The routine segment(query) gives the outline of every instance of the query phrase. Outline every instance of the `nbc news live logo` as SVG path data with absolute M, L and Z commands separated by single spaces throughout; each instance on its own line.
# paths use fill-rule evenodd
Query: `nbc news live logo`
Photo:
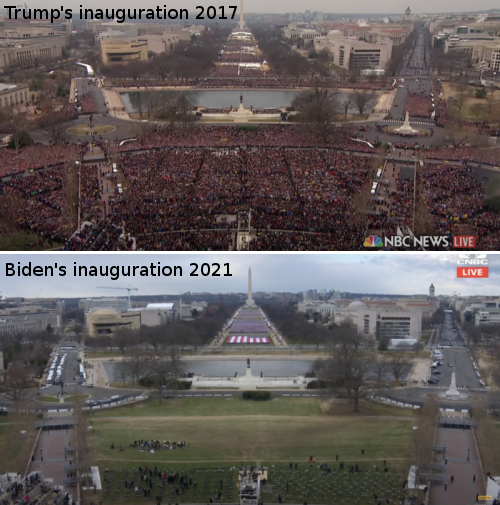
M 457 271 L 457 278 L 488 278 L 488 264 L 487 255 L 483 253 L 471 254 L 463 253 L 459 255 Z
M 420 247 L 427 248 L 433 247 L 446 249 L 452 247 L 456 249 L 474 249 L 476 246 L 476 236 L 419 236 L 421 237 L 407 235 L 403 236 L 398 235 L 388 236 L 382 238 L 377 235 L 371 235 L 366 237 L 363 245 L 367 248 L 383 248 L 385 247 L 400 248 Z

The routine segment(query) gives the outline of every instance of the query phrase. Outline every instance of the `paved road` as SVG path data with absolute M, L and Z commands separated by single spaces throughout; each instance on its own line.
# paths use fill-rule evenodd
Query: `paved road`
M 451 375 L 453 371 L 456 373 L 456 382 L 458 387 L 469 387 L 474 389 L 481 388 L 480 379 L 473 364 L 473 361 L 467 349 L 463 347 L 464 343 L 458 326 L 451 313 L 445 313 L 445 320 L 442 328 L 438 329 L 437 345 L 443 345 L 452 346 L 452 349 L 442 349 L 444 365 L 439 368 L 440 374 L 436 376 L 439 380 L 441 385 L 449 385 L 451 381 Z
M 471 430 L 452 429 L 440 427 L 437 432 L 436 445 L 447 447 L 445 455 L 437 455 L 437 463 L 443 464 L 446 457 L 447 462 L 444 473 L 447 485 L 432 484 L 430 488 L 429 505 L 471 505 L 476 503 L 476 495 L 485 495 L 485 488 Z M 452 475 L 454 479 L 452 484 L 451 480 Z
M 429 75 L 429 45 L 427 33 L 422 28 L 417 35 L 416 41 L 405 57 L 404 64 L 400 75 L 405 81 L 397 91 L 390 113 L 394 119 L 404 119 L 405 104 L 408 91 L 431 93 L 431 81 L 425 77 Z
M 88 78 L 76 78 L 76 87 L 78 90 L 78 95 L 81 96 L 88 93 L 92 94 L 99 114 L 106 114 L 107 110 L 103 94 L 100 88 L 95 84 L 88 84 Z

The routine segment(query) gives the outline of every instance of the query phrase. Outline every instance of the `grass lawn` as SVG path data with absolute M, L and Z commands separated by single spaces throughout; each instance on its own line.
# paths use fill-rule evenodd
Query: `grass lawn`
M 7 236 L 0 238 L 0 250 L 5 251 L 36 251 L 47 250 L 47 249 L 60 247 L 60 243 L 53 242 L 52 247 L 46 240 L 42 246 L 40 246 L 38 236 L 34 234 L 23 232 L 18 232 Z
M 54 396 L 40 396 L 36 398 L 36 401 L 42 402 L 46 402 L 59 403 L 59 398 Z
M 164 502 L 203 503 L 218 489 L 219 480 L 224 480 L 225 501 L 236 501 L 237 466 L 242 464 L 267 466 L 269 472 L 267 486 L 263 492 L 263 502 L 276 502 L 278 492 L 290 503 L 331 503 L 354 504 L 361 495 L 379 489 L 378 495 L 397 501 L 406 467 L 404 458 L 416 414 L 410 411 L 377 404 L 362 404 L 361 414 L 352 414 L 352 405 L 318 398 L 278 398 L 265 402 L 245 401 L 238 397 L 228 399 L 224 398 L 194 398 L 180 399 L 176 408 L 171 399 L 160 405 L 156 402 L 150 401 L 97 413 L 91 423 L 95 430 L 93 445 L 101 472 L 109 469 L 103 492 L 97 499 L 120 504 L 135 500 L 133 491 L 125 490 L 124 480 L 138 481 L 132 470 L 140 466 L 180 472 L 199 483 L 197 490 L 192 487 L 178 497 L 175 491 L 175 483 L 153 491 L 151 501 L 159 494 L 165 497 Z M 139 440 L 184 440 L 189 446 L 183 449 L 140 452 L 140 448 L 129 448 L 130 443 Z M 346 471 L 340 473 L 336 456 L 347 464 L 360 464 L 364 471 L 358 478 Z M 316 463 L 327 462 L 333 470 L 328 474 L 307 463 L 310 455 L 315 455 Z M 375 465 L 381 468 L 384 458 L 389 468 L 389 476 L 374 470 Z M 290 463 L 298 464 L 298 470 L 288 468 Z
M 68 133 L 74 135 L 84 135 L 99 134 L 103 134 L 113 132 L 116 128 L 110 125 L 97 125 L 90 130 L 87 126 L 82 126 L 72 127 L 66 130 Z
M 500 209 L 500 176 L 494 173 L 489 176 L 489 181 L 485 182 L 485 195 L 483 203 L 493 209 L 498 210 Z
M 90 395 L 88 394 L 78 394 L 76 395 L 72 395 L 65 398 L 64 401 L 68 403 L 73 402 L 80 400 L 80 401 L 84 401 L 89 398 L 90 398 Z
M 85 357 L 86 359 L 99 358 L 107 358 L 122 357 L 124 354 L 120 352 L 114 351 L 101 351 L 95 352 L 86 350 L 85 353 Z

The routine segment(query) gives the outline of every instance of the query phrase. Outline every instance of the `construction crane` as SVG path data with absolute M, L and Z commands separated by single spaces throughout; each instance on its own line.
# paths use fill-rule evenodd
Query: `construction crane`
M 128 291 L 128 307 L 129 311 L 131 309 L 130 292 L 133 291 L 138 291 L 138 289 L 137 288 L 127 287 L 96 287 L 99 289 L 107 289 L 120 290 L 124 290 Z

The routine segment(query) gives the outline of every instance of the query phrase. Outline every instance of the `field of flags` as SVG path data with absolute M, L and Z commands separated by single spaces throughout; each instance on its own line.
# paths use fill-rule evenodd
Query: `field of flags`
M 230 336 L 227 341 L 227 343 L 232 344 L 269 344 L 269 339 L 266 337 L 259 337 L 239 336 Z

